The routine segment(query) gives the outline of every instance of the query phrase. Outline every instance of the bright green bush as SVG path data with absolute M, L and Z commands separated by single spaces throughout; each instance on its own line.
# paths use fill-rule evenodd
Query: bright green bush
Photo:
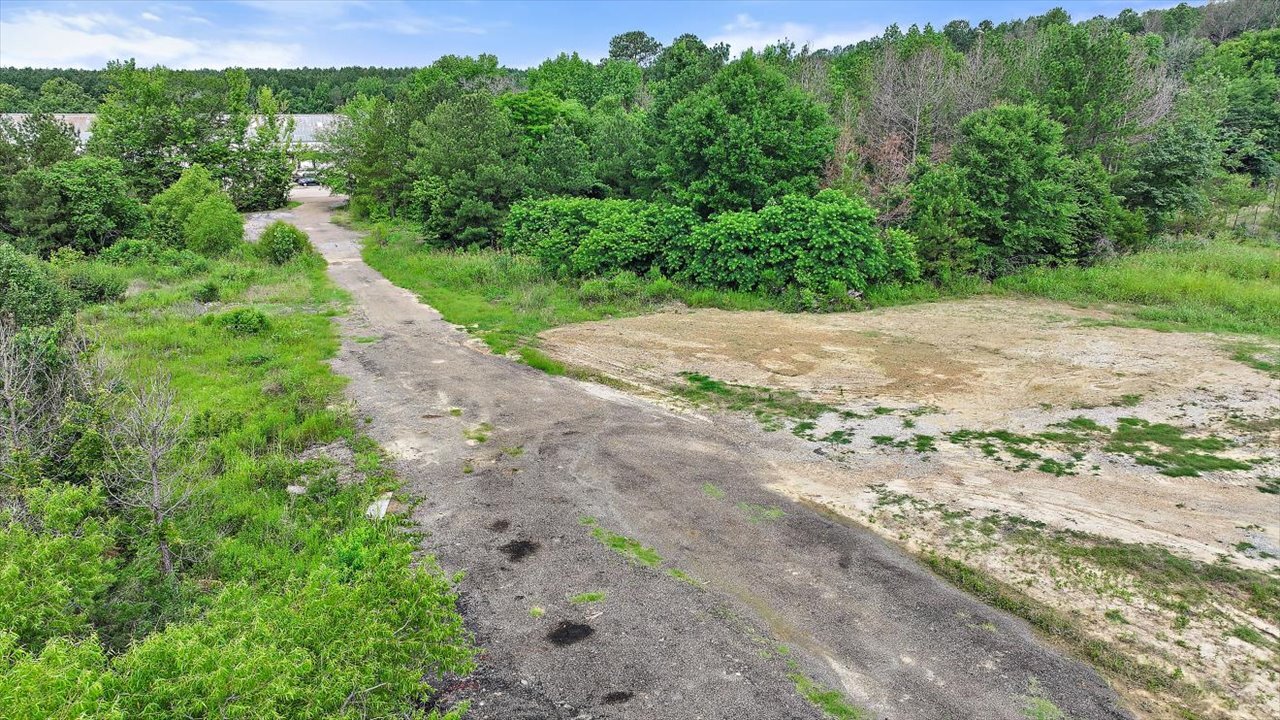
M 0 628 L 0 708 L 4 708 L 4 717 L 14 720 L 125 720 L 125 716 L 109 696 L 108 686 L 114 679 L 109 670 L 106 654 L 96 638 L 91 636 L 81 641 L 55 638 L 46 643 L 38 653 L 28 652 L 19 645 L 17 635 Z
M 661 262 L 667 248 L 688 234 L 699 221 L 689 209 L 677 206 L 628 200 L 603 200 L 583 198 L 552 198 L 545 200 L 525 200 L 513 206 L 503 235 L 512 249 L 538 258 L 550 270 L 577 275 L 595 275 L 625 270 L 641 275 Z
M 188 219 L 199 204 L 207 199 L 223 192 L 219 184 L 202 165 L 196 164 L 184 170 L 178 180 L 169 187 L 152 198 L 148 208 L 156 236 L 171 245 L 182 245 L 184 229 Z
M 238 308 L 214 317 L 215 321 L 229 332 L 236 335 L 258 335 L 270 328 L 270 320 L 265 314 L 254 308 Z
M 262 234 L 257 246 L 258 253 L 263 257 L 276 264 L 284 264 L 296 257 L 311 251 L 312 247 L 306 234 L 295 226 L 286 222 L 278 220 L 269 225 Z
M 127 265 L 152 261 L 156 257 L 158 250 L 154 244 L 147 240 L 135 238 L 124 238 L 103 250 L 98 256 L 101 261 L 116 265 Z
M 675 276 L 686 278 L 698 284 L 750 291 L 780 292 L 790 287 L 813 296 L 831 296 L 854 291 L 864 291 L 873 284 L 914 278 L 918 267 L 909 237 L 895 233 L 891 240 L 893 252 L 888 252 L 875 223 L 875 213 L 866 203 L 831 189 L 814 196 L 789 195 L 757 212 L 722 213 L 694 230 L 683 243 L 674 244 L 665 262 Z
M 59 282 L 55 274 L 49 265 L 20 251 L 9 243 L 0 243 L 0 316 L 8 317 L 20 327 L 49 324 L 74 309 L 74 300 Z
M 0 516 L 0 627 L 16 634 L 19 644 L 36 652 L 49 638 L 85 634 L 89 629 L 89 617 L 99 600 L 113 581 L 115 564 L 105 553 L 115 543 L 107 523 L 101 518 L 104 502 L 101 493 L 81 487 L 57 483 L 29 489 L 26 493 L 29 509 L 40 521 L 41 531 L 37 532 L 11 517 Z
M 214 256 L 226 253 L 244 241 L 244 219 L 225 195 L 217 194 L 208 197 L 196 205 L 184 223 L 184 235 L 187 248 L 206 256 Z

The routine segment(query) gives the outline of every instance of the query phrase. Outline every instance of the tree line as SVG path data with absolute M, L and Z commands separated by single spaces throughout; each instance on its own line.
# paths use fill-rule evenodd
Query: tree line
M 244 70 L 251 86 L 251 97 L 256 97 L 262 88 L 270 89 L 277 101 L 286 105 L 292 113 L 329 113 L 359 94 L 390 96 L 401 81 L 413 72 L 413 68 L 350 67 L 338 68 L 249 68 Z M 107 70 L 0 67 L 0 113 L 46 112 L 63 113 L 93 112 L 111 91 L 111 79 Z M 173 70 L 176 74 L 198 78 L 219 75 L 219 70 Z
M 1210 231 L 1226 212 L 1260 203 L 1280 170 L 1279 5 L 1269 0 L 1237 0 L 1075 22 L 1061 9 L 1013 23 L 897 28 L 850 47 L 819 51 L 782 43 L 731 60 L 728 48 L 686 34 L 665 45 L 639 31 L 614 37 L 608 57 L 597 64 L 570 53 L 547 59 L 518 82 L 491 57 L 446 57 L 406 78 L 393 96 L 358 96 L 339 109 L 340 121 L 327 136 L 328 184 L 351 195 L 356 216 L 403 219 L 421 225 L 425 242 L 442 247 L 572 248 L 546 254 L 556 271 L 606 273 L 617 270 L 675 272 L 682 278 L 742 290 L 798 289 L 810 300 L 857 291 L 866 278 L 911 275 L 862 271 L 839 279 L 798 272 L 792 259 L 839 245 L 838 258 L 878 258 L 905 247 L 933 280 L 970 273 L 989 278 L 1032 265 L 1076 263 L 1141 247 L 1160 235 Z M 846 220 L 814 225 L 797 212 L 793 228 L 757 216 L 836 193 Z M 642 204 L 683 207 L 695 218 L 684 233 L 636 228 L 636 218 L 667 216 Z M 691 263 L 687 248 L 700 243 L 712 264 Z

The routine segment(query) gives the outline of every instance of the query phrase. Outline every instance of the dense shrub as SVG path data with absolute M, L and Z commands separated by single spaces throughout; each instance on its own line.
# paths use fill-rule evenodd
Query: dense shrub
M 913 279 L 918 271 L 910 237 L 899 231 L 891 235 L 891 253 L 874 224 L 875 214 L 864 202 L 830 189 L 813 196 L 789 195 L 757 212 L 722 213 L 693 231 L 684 242 L 674 245 L 666 260 L 674 274 L 699 284 L 751 291 L 780 292 L 788 286 L 817 297 L 864 290 L 874 283 Z
M 45 263 L 20 251 L 9 243 L 0 243 L 0 315 L 11 320 L 21 327 L 51 323 L 74 308 L 74 300 L 59 282 L 51 268 Z
M 183 244 L 183 232 L 188 219 L 197 206 L 205 200 L 221 193 L 222 189 L 203 166 L 197 164 L 188 167 L 172 185 L 152 198 L 148 207 L 155 235 L 168 244 L 179 246 Z
M 548 269 L 578 275 L 591 275 L 623 270 L 641 274 L 660 263 L 668 247 L 689 233 L 697 223 L 697 217 L 687 208 L 639 201 L 574 198 L 554 198 L 547 200 L 525 200 L 513 207 L 505 229 L 505 238 L 513 250 L 537 257 Z
M 128 284 L 116 269 L 89 262 L 81 262 L 59 269 L 58 273 L 68 290 L 83 303 L 90 304 L 114 302 L 120 300 L 126 292 Z
M 242 217 L 228 198 L 220 194 L 215 194 L 198 203 L 184 222 L 184 235 L 187 247 L 200 254 L 211 256 L 223 254 L 244 241 L 244 222 Z
M 37 652 L 47 639 L 59 636 L 83 634 L 89 627 L 89 614 L 112 581 L 115 562 L 104 553 L 114 543 L 108 524 L 101 519 L 106 501 L 100 491 L 59 483 L 30 488 L 25 493 L 25 504 L 44 532 L 36 532 L 0 513 L 0 627 L 16 634 L 18 643 Z
M 157 256 L 157 249 L 154 244 L 147 240 L 132 238 L 125 238 L 104 249 L 98 256 L 99 260 L 115 265 L 126 265 L 151 261 Z
M 276 264 L 283 264 L 302 254 L 310 252 L 312 248 L 307 235 L 295 226 L 286 222 L 278 220 L 270 224 L 263 232 L 258 242 L 257 251 L 263 257 Z
M 47 168 L 32 167 L 19 172 L 8 182 L 0 219 L 19 239 L 20 245 L 29 252 L 46 255 L 62 247 L 72 247 L 87 253 L 97 252 L 119 238 L 142 228 L 146 219 L 144 208 L 132 195 L 122 175 L 121 164 L 117 160 L 92 157 L 81 157 L 73 160 L 61 161 Z
M 256 335 L 265 332 L 270 326 L 270 320 L 265 314 L 254 308 L 239 308 L 216 316 L 215 321 L 229 332 L 235 335 Z

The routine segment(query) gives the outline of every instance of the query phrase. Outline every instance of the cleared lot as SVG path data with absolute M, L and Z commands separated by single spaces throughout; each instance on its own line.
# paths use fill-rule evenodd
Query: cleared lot
M 783 389 L 825 405 L 779 423 L 758 414 L 831 462 L 813 463 L 792 452 L 776 452 L 777 490 L 859 521 L 919 552 L 961 561 L 1088 625 L 1089 634 L 1115 644 L 1135 660 L 1188 679 L 1199 689 L 1206 709 L 1235 717 L 1269 717 L 1280 711 L 1275 692 L 1277 622 L 1274 593 L 1280 554 L 1280 500 L 1274 479 L 1280 472 L 1280 380 L 1229 358 L 1237 338 L 1121 327 L 1107 312 L 1042 301 L 983 298 L 858 313 L 814 316 L 703 310 L 660 314 L 562 327 L 542 333 L 543 349 L 559 361 L 622 381 L 642 392 L 678 404 L 743 396 L 741 386 Z M 1162 690 L 1147 698 L 1151 714 L 1172 713 L 1177 693 Z M 1245 575 L 1199 582 L 1219 571 Z

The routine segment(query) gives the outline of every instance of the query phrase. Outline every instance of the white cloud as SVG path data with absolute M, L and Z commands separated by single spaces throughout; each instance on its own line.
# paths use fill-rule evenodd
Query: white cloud
M 150 12 L 143 12 L 140 16 L 142 19 L 153 22 L 160 22 L 162 19 L 158 16 Z
M 102 67 L 108 60 L 135 58 L 141 66 L 160 64 L 176 68 L 222 68 L 230 66 L 286 66 L 296 64 L 302 48 L 295 44 L 235 41 L 212 38 L 195 39 L 157 32 L 114 15 L 102 14 L 60 14 L 37 10 L 29 10 L 0 21 L 0 66 L 35 67 Z
M 765 23 L 746 14 L 738 14 L 732 22 L 723 26 L 721 33 L 710 38 L 708 43 L 726 43 L 736 55 L 749 48 L 760 50 L 769 45 L 785 40 L 795 43 L 797 47 L 808 46 L 814 50 L 848 45 L 880 35 L 881 29 L 868 25 L 838 30 L 827 28 L 820 29 L 813 25 L 792 22 L 774 23 Z
M 453 33 L 483 35 L 488 31 L 485 27 L 472 24 L 462 18 L 454 17 L 429 17 L 406 15 L 406 16 L 342 22 L 333 26 L 337 30 L 373 30 L 403 35 L 422 35 L 442 33 Z

